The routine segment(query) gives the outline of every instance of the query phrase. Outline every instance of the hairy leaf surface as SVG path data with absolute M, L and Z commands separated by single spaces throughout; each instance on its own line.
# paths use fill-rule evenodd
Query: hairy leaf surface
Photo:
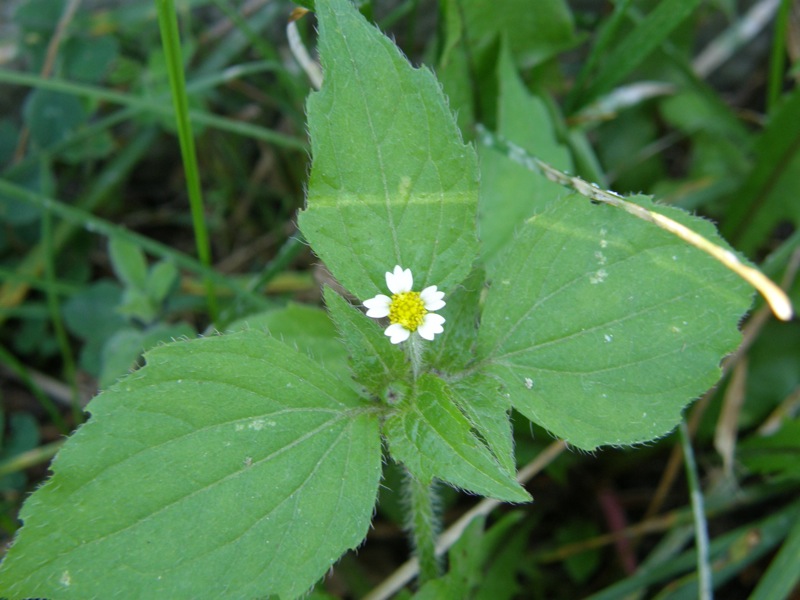
M 93 418 L 73 436 L 55 460 L 53 478 L 33 495 L 21 513 L 25 523 L 0 572 L 0 590 L 7 597 L 100 598 L 263 597 L 273 593 L 290 598 L 302 594 L 347 550 L 362 542 L 372 515 L 382 463 L 377 419 L 347 385 L 327 374 L 306 356 L 256 330 L 239 333 L 172 344 L 148 352 L 146 366 L 96 398 L 89 406 Z
M 571 197 L 528 221 L 499 263 L 487 297 L 478 341 L 486 371 L 502 379 L 516 410 L 578 447 L 589 449 L 605 444 L 621 445 L 650 440 L 667 433 L 676 425 L 686 404 L 712 386 L 719 377 L 719 361 L 735 348 L 740 338 L 737 325 L 752 300 L 750 288 L 716 261 L 672 235 L 612 207 L 593 205 L 581 197 Z M 657 208 L 712 238 L 715 234 L 712 225 L 675 209 Z
M 453 395 L 444 381 L 436 377 L 426 374 L 417 381 L 415 390 L 398 404 L 397 411 L 385 421 L 384 431 L 392 457 L 405 465 L 420 481 L 429 482 L 436 478 L 475 493 L 503 500 L 521 502 L 530 500 L 530 495 L 514 480 L 513 473 L 503 469 L 487 447 L 475 434 L 468 419 L 460 412 L 454 403 Z
M 478 171 L 473 147 L 464 144 L 436 79 L 428 69 L 413 69 L 394 44 L 363 19 L 347 0 L 335 0 L 318 4 L 319 49 L 325 75 L 321 91 L 312 94 L 307 104 L 313 159 L 306 210 L 299 217 L 301 230 L 335 277 L 350 291 L 362 300 L 387 291 L 383 275 L 397 265 L 412 269 L 417 290 L 432 284 L 446 291 L 466 277 L 478 248 L 474 227 L 478 190 Z

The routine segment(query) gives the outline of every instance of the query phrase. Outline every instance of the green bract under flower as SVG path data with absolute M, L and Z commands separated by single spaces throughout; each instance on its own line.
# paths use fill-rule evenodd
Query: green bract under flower
M 433 312 L 445 307 L 444 292 L 437 291 L 437 286 L 428 286 L 420 292 L 412 291 L 413 277 L 411 270 L 396 265 L 393 272 L 386 272 L 386 283 L 392 297 L 380 294 L 363 302 L 367 310 L 367 316 L 378 319 L 388 317 L 391 324 L 385 329 L 385 335 L 389 336 L 391 343 L 398 344 L 408 339 L 413 332 L 417 332 L 423 339 L 432 340 L 436 334 L 442 333 L 445 320 L 442 316 Z

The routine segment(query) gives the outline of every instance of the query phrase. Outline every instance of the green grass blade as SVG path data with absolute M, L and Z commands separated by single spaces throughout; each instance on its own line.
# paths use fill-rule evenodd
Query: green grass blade
M 584 90 L 586 84 L 592 72 L 600 60 L 603 54 L 613 41 L 626 16 L 632 0 L 622 0 L 616 4 L 612 14 L 599 30 L 597 40 L 577 76 L 573 89 L 567 97 L 566 102 L 567 112 L 572 112 L 579 100 L 580 93 Z
M 62 357 L 64 374 L 70 390 L 72 412 L 76 423 L 81 423 L 83 418 L 77 384 L 77 377 L 76 364 L 63 321 L 59 300 L 52 287 L 55 281 L 55 258 L 56 254 L 53 244 L 52 230 L 53 226 L 53 218 L 50 211 L 44 211 L 41 224 L 43 249 L 45 259 L 44 264 L 45 280 L 48 284 L 48 290 L 46 294 L 47 303 L 51 321 L 59 349 Z
M 149 100 L 95 86 L 75 83 L 58 79 L 44 79 L 39 76 L 0 69 L 0 83 L 8 83 L 64 92 L 122 105 L 160 115 L 172 117 L 174 113 L 169 107 L 156 100 Z M 306 150 L 307 146 L 303 140 L 245 122 L 217 116 L 202 111 L 192 110 L 189 114 L 193 123 L 210 127 L 263 141 L 286 149 Z M 247 73 L 250 69 L 240 70 L 237 66 L 224 72 L 220 78 L 203 78 L 204 85 L 212 84 L 216 81 L 229 79 Z M 277 64 L 263 63 L 259 70 L 277 70 Z
M 607 57 L 602 68 L 593 81 L 578 98 L 575 98 L 573 107 L 576 109 L 589 103 L 601 95 L 609 91 L 629 74 L 666 40 L 673 30 L 681 24 L 699 6 L 700 0 L 666 0 L 661 2 L 617 44 Z
M 177 19 L 173 0 L 158 0 L 157 4 L 162 43 L 164 50 L 172 95 L 179 140 L 184 167 L 197 251 L 201 262 L 207 267 L 211 267 L 211 247 L 205 220 L 199 171 L 193 134 L 190 119 Z M 209 312 L 212 323 L 217 321 L 219 313 L 213 281 L 206 277 L 205 284 Z
M 698 579 L 698 597 L 702 600 L 711 600 L 713 596 L 711 569 L 709 558 L 709 541 L 707 524 L 705 516 L 703 494 L 698 474 L 693 450 L 686 423 L 682 421 L 678 429 L 684 457 L 684 461 L 690 493 L 695 532 Z
M 796 520 L 776 557 L 772 561 L 767 571 L 761 579 L 749 600 L 776 600 L 788 598 L 800 579 L 800 520 Z
M 774 34 L 770 58 L 768 83 L 767 88 L 767 113 L 771 114 L 779 99 L 783 88 L 785 63 L 786 42 L 789 26 L 789 16 L 792 3 L 790 0 L 782 0 L 774 25 Z
M 749 565 L 760 559 L 782 540 L 788 527 L 795 522 L 800 514 L 800 504 L 796 502 L 769 514 L 762 519 L 748 523 L 713 540 L 710 546 L 710 554 L 715 564 L 714 575 L 714 584 L 718 586 L 729 580 Z M 676 580 L 691 570 L 697 559 L 695 550 L 689 550 L 669 561 L 648 570 L 643 570 L 589 597 L 588 600 L 617 600 L 637 591 L 644 591 L 647 587 L 663 583 L 670 585 L 674 592 L 668 598 L 697 598 L 697 584 L 691 578 L 679 586 Z M 752 533 L 755 529 L 761 533 L 757 543 L 751 545 Z
M 48 281 L 44 280 L 40 277 L 8 269 L 4 267 L 0 267 L 0 281 L 6 282 L 21 283 L 26 285 L 31 288 L 40 290 L 46 293 L 51 293 L 60 296 L 70 296 L 80 291 L 83 287 L 76 283 L 68 281 Z

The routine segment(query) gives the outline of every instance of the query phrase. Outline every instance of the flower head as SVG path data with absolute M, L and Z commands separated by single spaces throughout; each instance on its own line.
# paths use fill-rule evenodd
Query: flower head
M 437 291 L 437 286 L 430 286 L 419 292 L 412 291 L 413 277 L 410 269 L 403 269 L 398 264 L 392 272 L 386 272 L 386 283 L 392 297 L 380 294 L 363 302 L 367 310 L 367 316 L 378 319 L 388 317 L 391 324 L 385 329 L 385 335 L 389 336 L 391 343 L 398 344 L 408 339 L 415 330 L 425 340 L 433 340 L 435 335 L 443 331 L 444 318 L 434 312 L 445 306 L 444 292 Z

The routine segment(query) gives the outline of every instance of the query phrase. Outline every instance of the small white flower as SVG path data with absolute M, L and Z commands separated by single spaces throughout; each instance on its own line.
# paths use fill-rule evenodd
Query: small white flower
M 419 292 L 412 291 L 413 277 L 410 269 L 403 269 L 398 264 L 392 272 L 386 272 L 386 283 L 392 297 L 380 294 L 363 302 L 367 310 L 367 316 L 378 319 L 388 317 L 391 324 L 385 329 L 385 335 L 389 336 L 391 343 L 396 344 L 406 341 L 415 330 L 425 340 L 433 340 L 435 335 L 443 332 L 444 317 L 433 312 L 445 307 L 444 292 L 437 291 L 437 286 L 430 286 Z

